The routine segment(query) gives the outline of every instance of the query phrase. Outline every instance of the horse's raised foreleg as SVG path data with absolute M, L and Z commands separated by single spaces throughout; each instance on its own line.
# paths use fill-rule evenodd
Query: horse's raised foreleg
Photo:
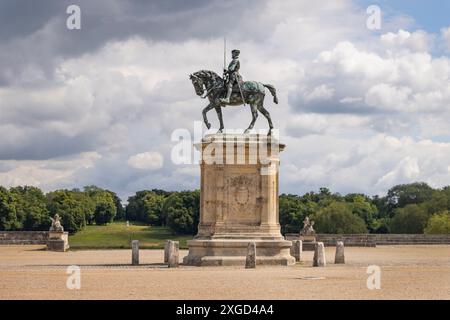
M 258 112 L 257 108 L 255 104 L 250 104 L 252 115 L 252 120 L 249 126 L 245 131 L 244 133 L 249 133 L 250 130 L 253 129 L 253 128 L 258 116 Z
M 271 132 L 273 128 L 273 126 L 270 114 L 264 107 L 263 104 L 259 104 L 257 108 L 258 108 L 259 112 L 261 112 L 267 120 L 269 125 L 269 130 L 268 135 L 271 135 Z
M 221 106 L 215 106 L 215 109 L 219 120 L 220 126 L 220 127 L 217 133 L 222 133 L 224 128 L 222 112 Z
M 207 129 L 210 129 L 211 128 L 211 124 L 209 122 L 207 118 L 207 112 L 214 108 L 214 105 L 210 104 L 208 106 L 204 108 L 202 112 L 205 125 L 206 125 Z

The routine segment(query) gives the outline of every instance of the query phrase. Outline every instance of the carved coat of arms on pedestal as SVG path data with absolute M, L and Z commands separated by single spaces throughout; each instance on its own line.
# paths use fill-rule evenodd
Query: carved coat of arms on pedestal
M 257 223 L 258 219 L 256 207 L 256 183 L 254 176 L 246 175 L 240 175 L 238 176 L 230 177 L 228 185 L 228 203 L 229 207 L 228 214 L 239 221 L 246 222 L 252 222 Z

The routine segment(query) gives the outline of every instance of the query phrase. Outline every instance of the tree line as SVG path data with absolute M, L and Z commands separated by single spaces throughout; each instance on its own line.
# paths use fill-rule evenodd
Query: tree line
M 127 206 L 123 206 L 121 200 L 114 192 L 94 186 L 87 186 L 82 189 L 58 190 L 45 194 L 37 187 L 24 186 L 7 189 L 0 186 L 0 230 L 47 230 L 51 223 L 50 217 L 57 213 L 66 231 L 75 233 L 90 224 L 104 225 L 115 220 L 129 220 L 155 226 L 167 226 L 176 234 L 196 234 L 200 209 L 200 190 L 172 192 L 157 189 L 140 191 L 128 198 Z M 280 195 L 279 202 L 280 225 L 283 233 L 298 233 L 303 226 L 303 221 L 307 215 L 315 222 L 314 229 L 319 233 L 371 233 L 450 234 L 450 187 L 435 190 L 425 183 L 414 183 L 394 186 L 384 197 L 376 196 L 372 197 L 362 194 L 346 194 L 332 193 L 328 188 L 322 188 L 317 192 L 310 192 L 303 195 L 285 194 Z
M 85 186 L 82 191 L 78 189 L 66 190 L 57 190 L 45 194 L 39 188 L 31 186 L 20 186 L 7 189 L 0 186 L 0 230 L 12 231 L 17 230 L 31 231 L 38 230 L 48 230 L 51 224 L 51 219 L 56 213 L 61 217 L 61 222 L 66 232 L 75 233 L 88 224 L 94 224 L 103 225 L 113 221 L 114 218 L 119 219 L 124 217 L 124 209 L 120 199 L 114 192 L 93 186 Z
M 353 194 L 341 195 L 337 193 L 331 193 L 329 189 L 322 187 L 318 193 L 311 192 L 301 196 L 284 194 L 280 196 L 280 224 L 284 233 L 297 232 L 302 228 L 302 221 L 308 215 L 315 223 L 314 227 L 317 233 L 353 234 L 362 233 L 425 234 L 450 234 L 450 187 L 445 187 L 441 189 L 434 189 L 425 183 L 412 183 L 393 186 L 384 197 L 376 196 L 372 197 L 362 194 Z

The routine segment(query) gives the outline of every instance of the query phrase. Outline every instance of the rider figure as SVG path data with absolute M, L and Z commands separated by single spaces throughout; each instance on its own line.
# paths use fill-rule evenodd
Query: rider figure
M 239 83 L 237 82 L 242 82 L 242 79 L 239 73 L 240 65 L 239 58 L 240 50 L 234 49 L 236 50 L 232 50 L 232 60 L 228 66 L 228 70 L 224 68 L 224 79 L 226 74 L 227 75 L 227 79 L 226 83 L 227 89 L 227 93 L 226 98 L 219 99 L 222 103 L 226 104 L 230 103 L 230 98 L 232 93 L 233 85 Z

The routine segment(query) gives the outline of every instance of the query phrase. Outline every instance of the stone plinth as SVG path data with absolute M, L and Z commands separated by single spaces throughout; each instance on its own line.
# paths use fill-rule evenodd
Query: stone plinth
M 248 245 L 247 250 L 246 263 L 245 267 L 248 268 L 255 268 L 256 266 L 256 246 L 255 242 L 250 242 Z
M 300 235 L 299 239 L 302 241 L 303 248 L 303 251 L 314 251 L 316 246 L 316 236 L 314 235 Z
M 166 240 L 164 248 L 164 263 L 168 263 L 169 259 L 169 249 L 171 245 L 172 240 Z
M 132 248 L 132 265 L 139 265 L 139 240 L 132 240 L 131 244 Z
M 335 264 L 345 264 L 344 244 L 342 241 L 338 241 L 336 244 L 335 260 Z
M 197 235 L 193 240 L 188 242 L 189 254 L 184 259 L 184 264 L 201 266 L 206 265 L 245 265 L 248 243 L 254 241 L 258 252 L 256 259 L 256 264 L 287 265 L 294 264 L 295 260 L 290 254 L 291 241 L 285 241 L 280 232 L 278 205 L 278 180 L 279 154 L 285 147 L 276 140 L 264 135 L 245 134 L 217 134 L 207 136 L 196 146 L 202 155 L 201 164 L 201 195 L 200 218 Z
M 47 246 L 47 250 L 51 251 L 55 251 L 64 252 L 69 249 L 68 234 L 68 232 L 50 231 L 48 235 Z
M 313 260 L 313 267 L 325 267 L 326 265 L 325 248 L 323 242 L 317 242 L 315 246 L 315 250 Z
M 296 262 L 300 262 L 302 258 L 303 246 L 302 240 L 295 240 L 293 241 L 292 242 L 292 246 L 290 250 L 291 254 L 296 260 Z
M 171 268 L 178 268 L 179 266 L 179 242 L 177 241 L 171 241 L 169 242 L 168 253 L 168 267 Z

